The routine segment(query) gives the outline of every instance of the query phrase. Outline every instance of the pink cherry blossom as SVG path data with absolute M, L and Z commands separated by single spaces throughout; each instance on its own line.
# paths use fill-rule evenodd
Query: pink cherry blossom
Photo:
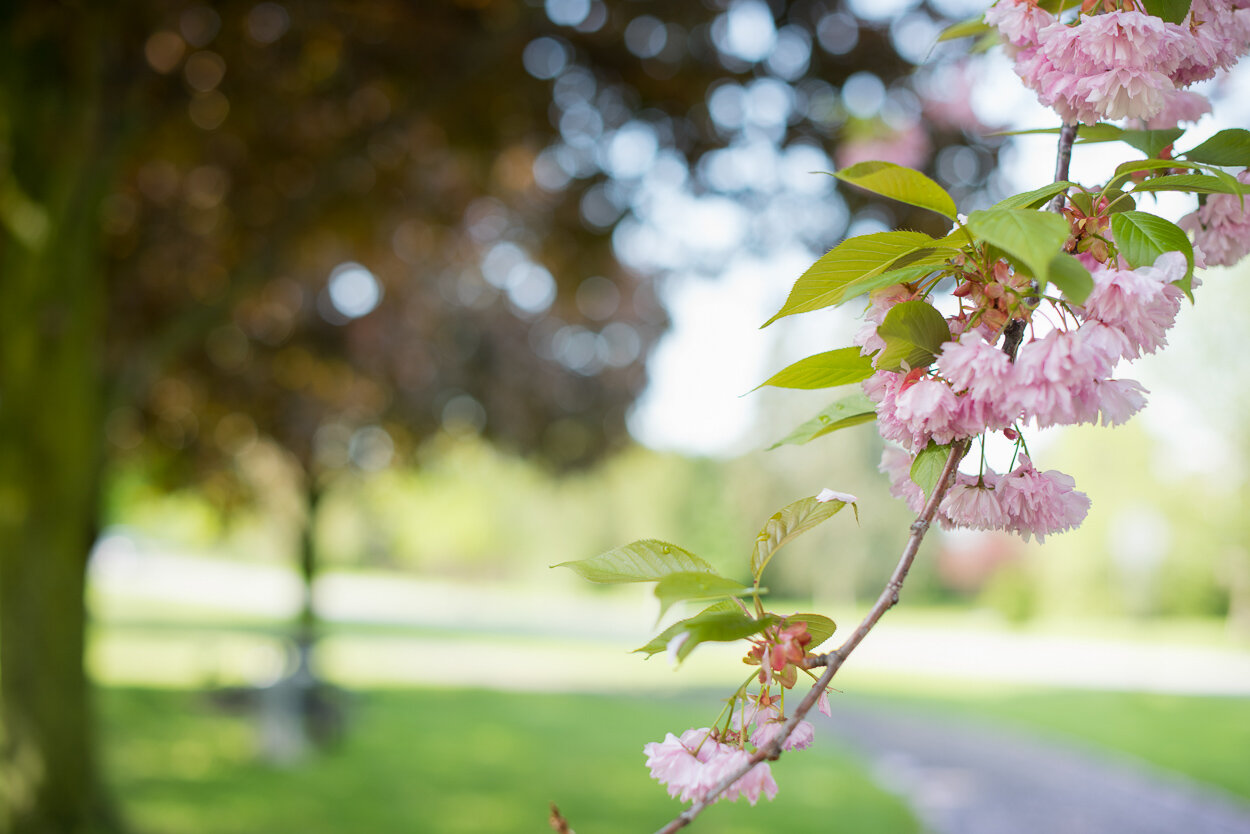
M 806 749 L 814 742 L 814 728 L 812 724 L 806 721 L 800 720 L 791 734 L 782 745 L 781 749 L 786 751 Z M 758 749 L 768 744 L 781 733 L 784 728 L 787 719 L 778 717 L 769 719 L 761 723 L 759 727 L 751 737 L 751 742 Z
M 831 709 L 828 696 L 828 690 L 826 689 L 821 692 L 817 700 L 817 707 L 819 711 L 827 717 L 831 717 L 832 715 Z
M 762 762 L 753 767 L 742 777 L 737 780 L 717 798 L 735 801 L 741 796 L 745 796 L 753 806 L 762 794 L 771 800 L 778 794 L 778 787 L 773 777 L 768 763 Z M 749 762 L 752 755 L 738 748 L 722 744 L 717 753 L 706 765 L 704 796 L 713 787 Z
M 999 477 L 991 471 L 980 478 L 962 475 L 947 493 L 940 506 L 940 511 L 944 526 L 984 530 L 1002 530 L 1009 522 L 1008 515 L 1001 502 L 995 485 Z
M 1250 253 L 1250 205 L 1244 207 L 1237 196 L 1226 194 L 1212 194 L 1199 209 L 1181 219 L 1178 225 L 1194 234 L 1194 243 L 1208 266 L 1232 266 Z M 1238 182 L 1250 185 L 1250 171 L 1244 171 L 1237 175 Z
M 865 323 L 853 338 L 852 343 L 862 347 L 861 355 L 868 356 L 884 348 L 886 343 L 877 333 L 877 327 L 883 322 L 886 315 L 892 307 L 903 301 L 910 300 L 913 296 L 913 292 L 903 285 L 898 284 L 872 291 L 869 295 L 869 306 L 865 313 Z
M 910 470 L 913 460 L 913 456 L 895 446 L 885 446 L 878 469 L 889 478 L 891 495 L 904 501 L 911 511 L 918 514 L 924 509 L 925 497 L 921 489 L 910 477 Z
M 671 797 L 681 796 L 682 801 L 688 801 L 698 789 L 704 765 L 717 745 L 709 736 L 710 728 L 686 730 L 679 739 L 669 732 L 663 742 L 652 742 L 645 745 L 643 749 L 652 778 L 666 786 Z
M 1174 90 L 1164 93 L 1163 107 L 1155 115 L 1144 121 L 1144 128 L 1152 130 L 1159 130 L 1172 128 L 1182 123 L 1196 122 L 1203 116 L 1211 112 L 1211 103 L 1204 95 L 1186 90 Z
M 1048 535 L 1071 529 L 1080 524 L 1088 512 L 1090 501 L 1085 494 L 1074 490 L 1075 482 L 1069 475 L 1053 470 L 1042 472 L 1036 469 L 1026 455 L 1020 454 L 1017 468 L 1000 478 L 995 488 L 1002 506 L 1008 516 L 1006 529 L 1018 533 L 1027 541 L 1035 535 L 1040 543 Z
M 1241 4 L 1236 8 L 1226 0 L 1193 0 L 1188 17 L 1179 25 L 1168 24 L 1169 28 L 1175 30 L 1184 40 L 1182 59 L 1176 68 L 1169 71 L 1176 86 L 1181 87 L 1214 77 L 1218 70 L 1231 68 L 1250 46 L 1250 11 Z
M 1035 419 L 1040 427 L 1088 422 L 1096 418 L 1094 381 L 1107 378 L 1124 348 L 1125 338 L 1118 332 L 1100 332 L 1098 323 L 1087 323 L 1075 331 L 1053 331 L 1040 339 L 1031 340 L 1020 349 L 1015 366 L 1014 387 L 1010 393 L 1012 407 L 1019 410 L 1025 419 Z
M 986 23 L 997 28 L 1009 47 L 1009 54 L 1013 54 L 1018 49 L 1036 46 L 1039 30 L 1056 21 L 1054 15 L 1040 8 L 1034 3 L 1027 0 L 1001 0 L 986 11 L 984 18 Z
M 671 796 L 684 802 L 703 801 L 711 789 L 749 761 L 750 754 L 733 745 L 719 743 L 710 737 L 711 730 L 707 728 L 686 730 L 679 739 L 669 732 L 663 742 L 647 743 L 643 748 L 652 777 L 664 785 Z M 771 799 L 777 795 L 778 788 L 767 763 L 760 763 L 753 768 L 718 797 L 735 801 L 742 794 L 754 805 L 762 793 Z
M 1099 269 L 1093 272 L 1094 287 L 1084 305 L 1085 314 L 1092 319 L 1117 329 L 1124 334 L 1128 342 L 1121 354 L 1126 360 L 1153 352 L 1166 344 L 1165 333 L 1172 325 L 1179 310 L 1182 292 L 1175 282 L 1184 277 L 1187 267 L 1185 256 L 1179 252 L 1168 252 L 1160 256 L 1153 267 L 1144 267 L 1134 270 Z
M 1147 120 L 1158 116 L 1166 107 L 1179 104 L 1173 97 L 1177 87 L 1171 76 L 1186 58 L 1190 40 L 1179 27 L 1165 23 L 1159 18 L 1137 11 L 1114 11 L 1102 14 L 1081 16 L 1075 26 L 1056 21 L 1038 28 L 1031 42 L 1024 40 L 1025 31 L 1021 28 L 1016 46 L 1016 71 L 1027 86 L 1036 91 L 1042 103 L 1055 109 L 1066 121 L 1090 124 L 1103 119 L 1133 118 Z
M 931 377 L 921 377 L 909 386 L 899 391 L 894 400 L 894 416 L 910 436 L 910 448 L 923 449 L 931 439 L 939 444 L 946 444 L 957 438 L 977 432 L 976 428 L 970 431 L 964 418 L 960 400 L 945 381 Z
M 887 371 L 877 371 L 863 383 L 863 390 L 868 398 L 877 403 L 877 428 L 882 437 L 911 448 L 913 443 L 912 432 L 897 415 L 897 396 L 903 381 L 903 374 Z
M 1097 399 L 1097 407 L 1103 426 L 1121 425 L 1145 406 L 1147 390 L 1134 380 L 1124 379 L 1120 380 L 1100 380 L 1095 383 L 1095 395 Z
M 955 391 L 964 391 L 959 400 L 960 411 L 955 424 L 961 427 L 959 434 L 971 436 L 986 430 L 996 430 L 1012 425 L 1017 415 L 1011 410 L 1009 393 L 1014 385 L 1014 367 L 1010 359 L 1000 348 L 988 343 L 976 331 L 969 331 L 960 336 L 958 341 L 944 344 L 937 361 L 938 369 Z

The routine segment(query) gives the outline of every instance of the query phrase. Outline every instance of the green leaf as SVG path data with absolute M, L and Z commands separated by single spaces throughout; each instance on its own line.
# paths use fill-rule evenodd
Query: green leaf
M 1082 144 L 1116 141 L 1123 141 L 1152 157 L 1157 157 L 1163 149 L 1171 145 L 1184 133 L 1183 129 L 1153 130 L 1127 130 L 1103 122 L 1092 125 L 1082 125 L 1078 127 L 1077 140 Z M 1000 135 L 1058 134 L 1061 130 L 1057 128 L 1045 128 L 1004 132 Z
M 1045 205 L 1058 194 L 1070 188 L 1077 187 L 1076 183 L 1064 180 L 1051 183 L 1031 191 L 1007 197 L 994 205 L 991 209 L 1038 209 Z
M 774 555 L 781 547 L 800 534 L 814 527 L 836 514 L 845 506 L 844 502 L 836 500 L 820 502 L 814 497 L 806 497 L 790 504 L 770 517 L 758 536 L 750 560 L 751 575 L 757 582 Z
M 1199 167 L 1218 179 L 1226 185 L 1226 193 L 1233 194 L 1237 194 L 1241 207 L 1244 208 L 1245 204 L 1245 186 L 1229 173 L 1218 167 L 1203 164 L 1199 164 Z
M 1180 127 L 1162 130 L 1123 130 L 1118 138 L 1144 153 L 1149 157 L 1158 157 L 1167 148 L 1172 145 L 1185 132 Z
M 951 25 L 945 28 L 939 36 L 938 40 L 940 42 L 981 35 L 992 30 L 990 26 L 985 23 L 982 16 L 976 16 Z
M 997 247 L 1024 264 L 1043 286 L 1049 279 L 1049 265 L 1055 253 L 1060 250 L 1070 234 L 1069 222 L 1059 214 L 1019 209 L 991 209 L 974 212 L 969 216 L 967 226 L 975 236 Z
M 1103 189 L 1104 193 L 1111 191 L 1119 191 L 1121 185 L 1131 180 L 1134 173 L 1145 171 L 1163 170 L 1179 168 L 1196 168 L 1196 164 L 1172 159 L 1145 159 L 1143 160 L 1134 160 L 1118 165 L 1112 178 Z
M 1142 0 L 1144 7 L 1148 13 L 1171 23 L 1180 24 L 1184 19 L 1190 8 L 1190 0 Z
M 1093 279 L 1087 268 L 1076 258 L 1065 252 L 1057 252 L 1049 265 L 1050 282 L 1059 288 L 1070 302 L 1079 305 L 1083 304 L 1093 288 Z
M 848 347 L 811 356 L 801 360 L 778 372 L 757 387 L 770 386 L 786 388 L 811 389 L 830 387 L 862 381 L 872 374 L 874 370 L 871 359 L 861 356 L 859 347 Z
M 922 233 L 907 231 L 891 231 L 858 236 L 847 239 L 815 262 L 795 283 L 783 307 L 762 326 L 766 327 L 781 317 L 823 308 L 844 302 L 843 290 L 850 282 L 880 274 L 888 269 L 899 257 L 934 244 L 933 238 Z
M 588 559 L 560 563 L 552 567 L 568 567 L 588 581 L 604 584 L 610 584 L 658 580 L 670 574 L 696 572 L 716 576 L 716 570 L 708 563 L 678 546 L 657 540 L 639 540 Z
M 841 287 L 839 303 L 845 303 L 857 297 L 892 285 L 914 282 L 948 266 L 949 261 L 959 250 L 968 245 L 968 236 L 961 230 L 957 230 L 944 238 L 932 241 L 924 247 L 903 254 L 890 263 L 886 271 L 854 280 Z
M 937 271 L 949 257 L 949 253 L 940 263 L 923 262 L 896 269 L 892 269 L 874 276 L 854 281 L 844 287 L 842 302 L 844 303 L 871 292 L 898 284 L 914 282 Z
M 1131 193 L 1163 191 L 1174 191 L 1210 194 L 1214 193 L 1243 194 L 1250 193 L 1250 185 L 1241 184 L 1234 179 L 1230 182 L 1220 177 L 1202 174 L 1181 174 L 1155 177 L 1134 185 Z
M 1185 289 L 1191 286 L 1194 266 L 1194 258 L 1192 245 L 1184 231 L 1169 220 L 1139 210 L 1111 215 L 1112 231 L 1119 254 L 1134 268 L 1152 265 L 1162 253 L 1172 251 L 1180 251 L 1185 254 L 1188 266 L 1185 278 L 1180 285 Z
M 860 391 L 833 403 L 816 416 L 800 425 L 785 437 L 768 448 L 771 450 L 787 444 L 800 445 L 834 431 L 872 421 L 876 418 L 875 404 Z
M 909 368 L 924 367 L 932 363 L 941 349 L 941 345 L 950 340 L 949 326 L 941 314 L 925 301 L 913 300 L 897 304 L 889 310 L 877 332 L 887 345 L 876 356 L 876 368 L 883 370 L 900 370 L 904 364 Z
M 1093 125 L 1079 125 L 1077 134 L 1078 140 L 1084 143 L 1095 143 L 1120 140 L 1125 131 L 1121 128 L 1105 123 L 1097 123 Z M 1053 132 L 1058 133 L 1062 130 L 1056 128 Z
M 885 271 L 900 257 L 931 245 L 934 240 L 924 233 L 905 231 L 891 231 L 858 236 L 846 240 L 820 258 L 797 280 L 781 310 L 765 323 L 765 327 L 784 316 L 810 311 L 841 303 L 845 300 L 843 293 L 844 288 L 853 281 L 877 275 Z
M 836 625 L 833 620 L 823 615 L 804 613 L 796 613 L 783 618 L 781 625 L 787 627 L 801 622 L 806 623 L 808 632 L 812 637 L 812 641 L 807 645 L 807 650 L 810 651 L 830 638 L 836 632 Z
M 881 161 L 865 161 L 833 173 L 838 179 L 873 193 L 938 213 L 952 220 L 956 218 L 957 209 L 953 199 L 940 185 L 920 172 L 893 163 Z
M 678 649 L 677 658 L 680 663 L 700 644 L 706 642 L 733 642 L 761 632 L 780 621 L 776 615 L 767 614 L 758 619 L 750 617 L 735 606 L 732 610 L 727 610 L 720 604 L 715 604 L 694 616 L 675 623 L 634 652 L 645 653 L 649 656 L 665 651 L 671 640 L 683 634 L 689 635 Z
M 659 579 L 654 592 L 661 604 L 660 617 L 673 605 L 680 601 L 716 599 L 736 597 L 751 594 L 754 589 L 727 578 L 704 572 L 686 572 L 684 573 L 671 573 Z
M 1250 167 L 1250 131 L 1243 128 L 1230 128 L 1219 132 L 1182 155 L 1187 160 L 1214 165 L 1244 167 Z
M 931 440 L 925 449 L 920 451 L 913 462 L 910 471 L 911 480 L 920 487 L 926 497 L 931 496 L 940 478 L 950 453 L 950 445 L 938 445 Z

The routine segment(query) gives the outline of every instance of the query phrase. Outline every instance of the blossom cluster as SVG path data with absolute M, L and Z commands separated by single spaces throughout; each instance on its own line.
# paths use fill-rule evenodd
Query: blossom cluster
M 1199 209 L 1180 220 L 1180 227 L 1194 234 L 1195 259 L 1203 266 L 1231 266 L 1250 254 L 1250 214 L 1240 198 L 1230 194 L 1209 195 Z M 1250 185 L 1250 171 L 1243 171 L 1236 177 L 1240 183 Z
M 771 686 L 776 682 L 784 690 L 792 688 L 813 638 L 802 621 L 785 627 L 771 626 L 750 640 L 752 646 L 743 662 L 761 667 L 758 676 L 762 688 L 749 694 L 744 686 L 731 700 L 731 707 L 736 704 L 723 728 L 698 728 L 686 730 L 679 738 L 669 732 L 664 741 L 647 743 L 643 749 L 652 777 L 666 786 L 670 795 L 683 801 L 705 801 L 713 788 L 747 765 L 754 754 L 746 748 L 748 743 L 760 752 L 782 736 L 787 720 L 782 708 L 782 699 L 772 697 Z M 715 798 L 733 801 L 744 795 L 753 806 L 762 794 L 771 800 L 776 795 L 778 788 L 767 762 L 760 762 Z M 814 728 L 808 721 L 798 721 L 794 729 L 780 744 L 780 750 L 800 750 L 810 746 L 814 738 Z M 821 692 L 816 705 L 826 715 L 831 715 L 827 692 Z
M 703 801 L 711 789 L 749 761 L 751 754 L 737 745 L 718 742 L 711 728 L 687 729 L 679 738 L 668 732 L 663 742 L 652 742 L 643 746 L 652 777 L 667 787 L 669 794 L 683 802 Z M 720 797 L 734 801 L 744 795 L 753 806 L 762 794 L 772 800 L 779 790 L 767 763 L 761 763 L 731 785 Z
M 1039 7 L 1036 0 L 1000 0 L 985 14 L 985 21 L 999 30 L 1015 63 L 1016 72 L 1042 103 L 1056 110 L 1065 121 L 1092 124 L 1101 120 L 1140 119 L 1151 129 L 1170 128 L 1181 122 L 1192 122 L 1211 110 L 1205 96 L 1183 89 L 1231 67 L 1250 47 L 1250 3 L 1245 0 L 1194 0 L 1182 23 L 1171 23 L 1130 7 L 1097 14 L 1080 14 L 1072 24 Z
M 979 305 L 971 314 L 965 309 L 947 321 L 960 336 L 944 344 L 932 367 L 901 370 L 879 370 L 863 384 L 866 393 L 876 404 L 881 436 L 903 448 L 888 450 L 881 468 L 891 477 L 893 491 L 919 513 L 925 498 L 910 476 L 911 456 L 933 443 L 941 445 L 999 430 L 1018 440 L 1018 426 L 1029 421 L 1041 427 L 1087 423 L 1122 424 L 1146 404 L 1145 390 L 1137 381 L 1111 378 L 1118 362 L 1156 351 L 1166 343 L 1165 334 L 1175 320 L 1183 293 L 1177 284 L 1188 271 L 1185 255 L 1171 251 L 1160 256 L 1153 266 L 1130 270 L 1091 261 L 1094 286 L 1083 306 L 1064 305 L 1059 325 L 1040 335 L 1040 321 L 1030 323 L 1035 335 L 1020 346 L 1014 359 L 994 344 L 1000 329 L 994 317 L 1002 298 L 1012 295 L 1020 280 L 1000 263 L 969 294 Z M 1063 473 L 1037 470 L 1023 453 L 1014 468 L 1002 475 L 984 467 L 976 476 L 960 475 L 938 510 L 944 525 L 1043 536 L 1075 527 L 1084 518 L 1090 502 Z M 873 292 L 868 315 L 870 322 L 882 322 L 891 307 L 912 297 L 910 288 L 900 285 Z M 874 328 L 862 330 L 857 338 L 865 355 L 873 355 L 885 344 Z M 1032 314 L 1032 308 L 1021 303 L 1017 311 Z

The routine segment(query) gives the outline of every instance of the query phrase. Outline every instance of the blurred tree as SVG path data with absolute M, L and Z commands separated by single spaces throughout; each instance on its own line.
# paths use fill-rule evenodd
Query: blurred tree
M 470 429 L 569 467 L 623 441 L 625 408 L 644 383 L 644 357 L 666 323 L 649 280 L 676 268 L 714 272 L 745 245 L 764 251 L 787 238 L 817 250 L 832 245 L 852 219 L 927 228 L 935 221 L 813 185 L 806 172 L 834 165 L 824 149 L 839 134 L 853 151 L 867 139 L 930 169 L 958 193 L 983 187 L 994 153 L 975 140 L 955 88 L 909 77 L 937 31 L 938 10 L 915 2 L 904 19 L 866 23 L 836 2 L 674 4 L 591 0 L 301 3 L 151 1 L 108 5 L 66 2 L 14 3 L 0 10 L 0 287 L 0 654 L 4 831 L 90 831 L 118 827 L 98 783 L 84 662 L 84 565 L 98 525 L 102 472 L 119 455 L 144 455 L 222 489 L 221 468 L 259 435 L 274 438 L 300 463 L 312 507 L 325 476 L 349 463 L 369 469 L 444 425 Z

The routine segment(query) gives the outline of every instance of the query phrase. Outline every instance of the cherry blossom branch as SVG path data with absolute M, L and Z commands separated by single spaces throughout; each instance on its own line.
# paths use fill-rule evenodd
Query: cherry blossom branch
M 1057 151 L 1054 182 L 1067 181 L 1069 175 L 1072 148 L 1077 134 L 1078 125 L 1074 123 L 1064 123 L 1060 130 Z M 1014 360 L 1025 333 L 1026 323 L 1023 318 L 1014 318 L 1005 326 L 1003 350 Z M 1067 194 L 1066 188 L 1054 197 L 1047 206 L 1047 210 L 1061 214 Z
M 1054 182 L 1067 181 L 1069 177 L 1072 148 L 1076 137 L 1078 125 L 1074 123 L 1064 123 L 1060 130 L 1057 153 Z M 1066 189 L 1055 196 L 1048 205 L 1048 210 L 1058 213 L 1062 211 L 1067 192 Z
M 810 668 L 826 667 L 824 672 L 796 708 L 781 730 L 773 739 L 753 753 L 748 761 L 719 782 L 704 797 L 655 833 L 671 834 L 688 825 L 724 792 L 762 761 L 779 759 L 785 742 L 816 703 L 844 662 L 888 610 L 898 603 L 900 591 L 921 544 L 952 482 L 959 462 L 967 452 L 971 441 L 963 440 L 954 443 L 933 492 L 916 521 L 912 523 L 909 539 L 890 578 L 876 602 L 849 638 L 834 651 L 808 658 L 806 665 Z

